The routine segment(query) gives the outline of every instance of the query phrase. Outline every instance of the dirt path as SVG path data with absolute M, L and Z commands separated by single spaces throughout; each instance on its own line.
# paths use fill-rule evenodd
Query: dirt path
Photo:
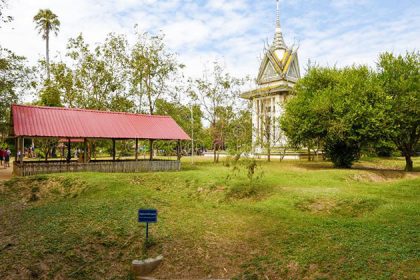
M 2 166 L 0 166 L 0 181 L 3 181 L 11 179 L 12 175 L 13 168 L 11 167 L 6 168 L 6 169 Z M 11 165 L 12 167 L 12 164 Z

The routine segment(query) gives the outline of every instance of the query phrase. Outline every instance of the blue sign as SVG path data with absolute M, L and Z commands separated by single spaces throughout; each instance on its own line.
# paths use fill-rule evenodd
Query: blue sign
M 156 223 L 157 221 L 157 210 L 155 209 L 139 209 L 138 214 L 138 222 L 149 223 Z

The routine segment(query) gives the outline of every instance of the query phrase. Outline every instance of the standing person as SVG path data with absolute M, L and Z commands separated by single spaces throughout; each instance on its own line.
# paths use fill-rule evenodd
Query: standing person
M 10 167 L 10 158 L 11 152 L 9 148 L 6 148 L 5 154 L 4 158 L 5 156 L 5 168 Z
M 3 165 L 4 156 L 4 152 L 3 148 L 0 148 L 0 165 Z

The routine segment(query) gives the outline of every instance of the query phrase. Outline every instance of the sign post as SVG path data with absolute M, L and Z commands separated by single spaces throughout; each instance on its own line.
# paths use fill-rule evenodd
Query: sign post
M 157 221 L 157 210 L 155 209 L 139 209 L 138 212 L 138 222 L 142 223 L 146 223 L 146 242 L 148 241 L 148 237 L 149 235 L 148 231 L 149 227 L 149 223 L 156 223 Z

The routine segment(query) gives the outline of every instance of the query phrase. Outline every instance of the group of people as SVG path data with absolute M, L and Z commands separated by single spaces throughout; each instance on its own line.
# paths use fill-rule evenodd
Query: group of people
M 35 150 L 34 147 L 35 146 L 31 146 L 29 147 L 25 147 L 24 150 L 24 156 L 26 156 L 28 158 L 35 158 L 36 156 L 35 152 L 33 151 Z
M 11 152 L 9 148 L 8 147 L 4 149 L 2 148 L 0 148 L 0 164 L 4 166 L 4 168 L 10 167 L 10 160 Z

